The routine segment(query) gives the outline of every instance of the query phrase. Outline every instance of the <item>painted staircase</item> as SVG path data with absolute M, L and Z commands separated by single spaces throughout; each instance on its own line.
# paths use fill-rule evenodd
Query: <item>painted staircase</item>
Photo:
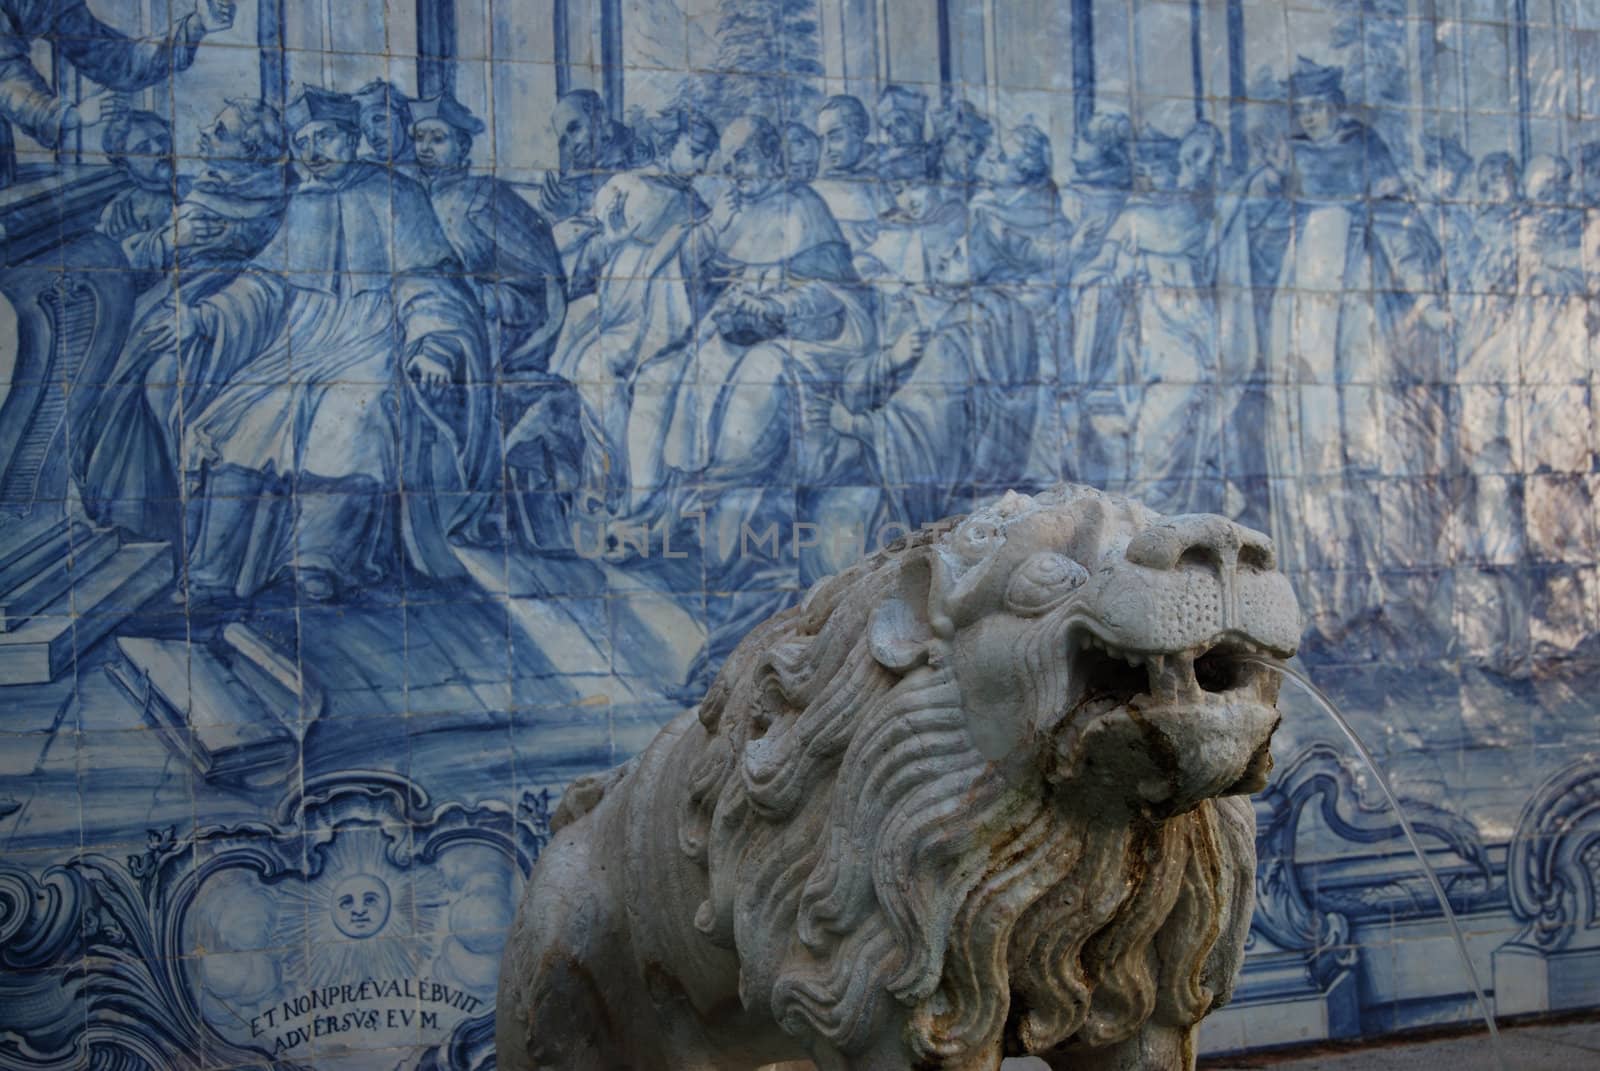
M 70 669 L 79 653 L 86 652 L 174 579 L 174 566 L 168 542 L 123 543 L 113 530 L 95 528 L 80 520 L 51 518 L 8 525 L 4 547 L 0 552 L 0 686 L 47 683 Z

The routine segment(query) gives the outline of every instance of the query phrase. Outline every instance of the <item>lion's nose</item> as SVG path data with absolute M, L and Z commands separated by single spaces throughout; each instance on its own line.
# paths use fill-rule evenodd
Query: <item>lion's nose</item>
M 1275 557 L 1271 543 L 1265 536 L 1213 514 L 1190 514 L 1170 518 L 1139 533 L 1129 542 L 1125 556 L 1132 564 L 1166 572 L 1186 565 L 1209 566 L 1221 574 L 1231 573 L 1240 567 L 1269 570 L 1275 567 Z

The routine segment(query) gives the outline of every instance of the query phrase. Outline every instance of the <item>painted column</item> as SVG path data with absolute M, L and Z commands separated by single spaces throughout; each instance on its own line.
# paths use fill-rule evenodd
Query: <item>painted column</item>
M 983 34 L 984 45 L 983 50 L 985 71 L 986 107 L 989 115 L 998 121 L 1000 100 L 999 87 L 999 61 L 997 40 L 998 36 L 996 0 L 986 0 L 984 7 Z
M 1094 38 L 1092 0 L 1072 0 L 1071 26 L 1073 43 L 1072 62 L 1075 108 L 1075 128 L 1081 130 L 1087 125 L 1095 110 L 1095 85 Z
M 1515 40 L 1512 59 L 1515 78 L 1514 102 L 1517 109 L 1517 131 L 1520 162 L 1525 168 L 1532 155 L 1532 145 L 1530 115 L 1531 101 L 1531 91 L 1528 67 L 1530 49 L 1527 12 L 1527 0 L 1513 0 L 1513 20 L 1515 32 Z
M 876 67 L 879 85 L 887 85 L 893 78 L 892 65 L 893 40 L 889 30 L 889 15 L 888 10 L 889 0 L 877 0 L 874 16 L 875 40 L 880 44 L 876 50 L 878 62 Z M 869 108 L 871 104 L 868 98 Z
M 622 50 L 622 15 L 621 0 L 602 0 L 600 15 L 601 53 L 604 93 L 609 112 L 613 118 L 620 120 L 623 116 L 624 72 Z
M 569 25 L 568 0 L 554 0 L 552 34 L 557 98 L 566 95 L 571 89 Z
M 455 0 L 418 0 L 416 17 L 418 46 L 417 77 L 419 96 L 429 98 L 454 93 L 456 42 L 456 19 Z
M 284 0 L 258 0 L 257 17 L 257 36 L 260 70 L 260 93 L 263 100 L 272 105 L 281 113 L 285 107 L 288 81 L 287 58 L 284 46 L 286 32 Z
M 1416 59 L 1408 64 L 1407 101 L 1410 119 L 1406 146 L 1391 146 L 1391 152 L 1397 156 L 1409 157 L 1412 167 L 1420 164 L 1424 139 L 1433 124 L 1424 112 L 1429 96 L 1426 79 L 1427 73 L 1423 57 L 1423 42 L 1431 36 L 1431 26 L 1420 25 L 1416 17 L 1419 13 L 1418 5 L 1411 0 L 1407 0 L 1405 25 L 1406 43 L 1405 55 Z
M 878 16 L 876 0 L 840 0 L 837 17 L 840 32 L 845 92 L 856 96 L 865 102 L 875 99 L 879 70 L 879 52 L 882 45 L 878 35 Z
M 1205 119 L 1205 85 L 1202 46 L 1203 21 L 1201 0 L 1189 0 L 1190 26 L 1190 48 L 1191 76 L 1194 116 L 1197 122 Z
M 1431 110 L 1437 106 L 1439 89 L 1439 75 L 1436 37 L 1438 20 L 1436 0 L 1418 0 L 1418 13 L 1421 23 L 1418 29 L 1417 51 L 1419 71 L 1423 96 L 1416 103 L 1417 107 Z M 1437 117 L 1430 117 L 1429 123 L 1436 125 Z
M 1576 72 L 1579 65 L 1573 62 L 1569 27 L 1566 18 L 1567 11 L 1565 3 L 1556 0 L 1551 4 L 1554 33 L 1553 42 L 1559 79 L 1558 102 L 1559 113 L 1564 116 L 1572 113 L 1572 104 L 1581 98 Z M 1568 142 L 1569 129 L 1568 122 L 1555 123 L 1556 137 L 1556 151 L 1565 157 L 1572 152 Z
M 1228 57 L 1229 99 L 1229 140 L 1230 160 L 1233 172 L 1238 175 L 1244 174 L 1249 165 L 1248 121 L 1246 103 L 1248 95 L 1243 8 L 1242 0 L 1226 0 L 1226 30 Z
M 981 4 L 950 4 L 948 0 L 938 0 L 937 7 L 940 74 L 944 100 L 964 97 L 972 90 L 981 87 L 989 94 L 988 70 L 994 66 L 987 55 L 993 35 L 993 1 L 986 0 Z
M 953 50 L 953 32 L 949 7 L 949 0 L 937 0 L 936 12 L 937 16 L 939 74 L 942 98 L 948 99 L 952 95 L 951 88 L 955 78 Z

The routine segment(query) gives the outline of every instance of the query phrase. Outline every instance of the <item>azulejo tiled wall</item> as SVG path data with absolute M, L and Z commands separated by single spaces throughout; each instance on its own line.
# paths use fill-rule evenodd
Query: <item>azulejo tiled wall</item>
M 1079 480 L 1133 492 L 1165 511 L 1218 510 L 1270 532 L 1309 612 L 1303 659 L 1389 766 L 1502 1013 L 1600 1003 L 1600 662 L 1592 339 L 1600 324 L 1600 15 L 1576 0 L 595 0 L 0 0 L 0 1068 L 481 1068 L 489 1058 L 499 945 L 564 783 L 624 759 L 697 695 L 743 631 L 864 548 L 1007 487 Z M 1213 1051 L 1392 1031 L 1473 1016 L 1442 918 L 1373 783 L 1314 710 L 1289 703 L 1274 786 L 1260 798 L 1259 908 L 1239 998 L 1205 1029 Z

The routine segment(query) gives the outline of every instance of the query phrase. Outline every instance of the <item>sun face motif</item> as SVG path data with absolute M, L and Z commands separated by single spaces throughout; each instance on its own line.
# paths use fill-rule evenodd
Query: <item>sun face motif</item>
M 327 848 L 320 874 L 303 885 L 287 882 L 281 894 L 289 904 L 283 913 L 279 936 L 290 960 L 291 974 L 314 986 L 367 978 L 407 977 L 434 954 L 435 932 L 444 903 L 441 880 L 429 866 L 400 867 L 388 853 L 389 838 L 380 830 L 354 828 L 342 830 Z
M 329 907 L 335 927 L 346 936 L 358 939 L 369 938 L 382 931 L 388 920 L 391 907 L 391 899 L 388 887 L 382 880 L 368 873 L 359 873 L 341 881 L 333 890 Z

